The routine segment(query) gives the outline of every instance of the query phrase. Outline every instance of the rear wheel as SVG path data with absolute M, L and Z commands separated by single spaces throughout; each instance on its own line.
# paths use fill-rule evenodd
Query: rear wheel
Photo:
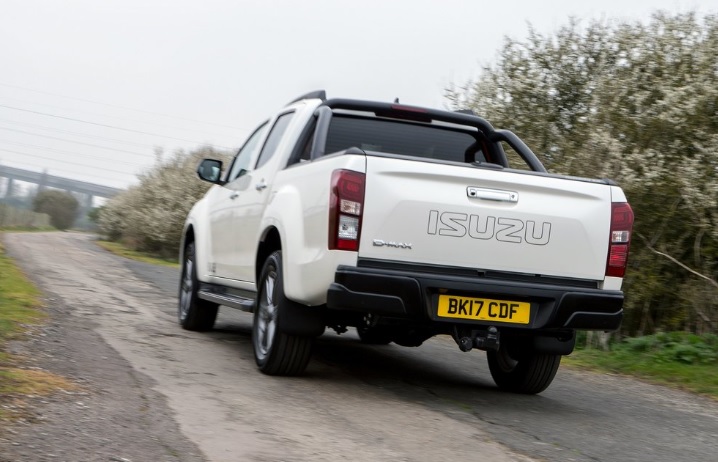
M 283 312 L 289 304 L 294 303 L 285 297 L 283 287 L 281 251 L 276 251 L 267 258 L 260 277 L 259 286 L 252 333 L 252 341 L 256 363 L 261 372 L 270 375 L 298 375 L 304 372 L 311 356 L 312 337 L 285 334 L 279 327 L 279 319 L 283 316 Z
M 194 242 L 189 242 L 185 247 L 178 301 L 178 320 L 180 325 L 185 329 L 195 331 L 205 331 L 213 328 L 217 316 L 218 308 L 218 304 L 203 300 L 198 297 L 199 283 L 196 273 L 195 256 L 195 246 Z
M 516 393 L 529 394 L 536 394 L 545 390 L 552 382 L 560 364 L 561 355 L 538 353 L 532 351 L 524 352 L 511 352 L 509 348 L 502 345 L 499 351 L 488 351 L 487 356 L 490 372 L 496 384 L 500 389 Z

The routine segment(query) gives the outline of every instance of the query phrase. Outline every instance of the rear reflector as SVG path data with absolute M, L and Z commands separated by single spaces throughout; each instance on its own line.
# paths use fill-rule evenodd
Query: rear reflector
M 625 267 L 627 263 L 628 251 L 628 246 L 624 246 L 612 245 L 611 250 L 609 256 L 609 268 L 618 268 Z
M 606 276 L 617 277 L 624 278 L 627 263 L 634 217 L 631 207 L 628 203 L 612 203 L 611 224 L 609 242 L 609 250 L 607 259 Z

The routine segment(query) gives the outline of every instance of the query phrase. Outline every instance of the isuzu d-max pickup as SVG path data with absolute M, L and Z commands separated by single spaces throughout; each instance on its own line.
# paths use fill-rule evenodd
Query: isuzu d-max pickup
M 511 131 L 495 129 L 489 122 L 468 111 L 450 112 L 391 103 L 327 98 L 323 90 L 304 95 L 259 125 L 226 168 L 221 161 L 206 158 L 196 170 L 200 178 L 214 184 L 188 215 L 183 233 L 178 314 L 180 326 L 191 331 L 212 329 L 220 304 L 253 313 L 253 350 L 260 371 L 275 375 L 300 375 L 309 362 L 313 340 L 329 327 L 341 334 L 353 326 L 364 343 L 416 346 L 435 335 L 451 335 L 461 350 L 486 350 L 490 372 L 499 389 L 530 394 L 542 392 L 553 380 L 562 356 L 573 352 L 576 330 L 617 330 L 623 315 L 622 281 L 626 267 L 634 215 L 622 190 L 610 180 L 567 177 L 548 173 L 535 154 Z

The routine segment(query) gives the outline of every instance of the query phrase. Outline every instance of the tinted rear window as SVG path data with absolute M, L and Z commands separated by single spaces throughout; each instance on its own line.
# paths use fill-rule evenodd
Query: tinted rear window
M 353 117 L 343 116 L 335 114 L 332 118 L 328 133 L 325 151 L 328 154 L 355 147 L 363 150 L 460 162 L 466 162 L 466 153 L 477 141 L 474 135 L 468 132 L 442 127 L 424 125 L 386 119 Z M 475 145 L 472 151 L 477 151 L 476 160 L 484 161 L 483 156 Z M 475 156 L 471 155 L 469 161 L 473 161 Z

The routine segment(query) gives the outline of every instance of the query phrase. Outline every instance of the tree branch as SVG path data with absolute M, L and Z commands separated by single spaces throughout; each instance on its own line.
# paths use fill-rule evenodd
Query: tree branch
M 650 251 L 667 259 L 673 262 L 692 274 L 709 282 L 713 286 L 718 290 L 718 282 L 690 268 L 673 257 L 663 252 L 658 251 L 651 246 L 646 238 L 639 233 L 635 234 L 642 239 Z M 694 311 L 701 317 L 703 321 L 711 325 L 715 322 L 694 304 L 693 305 Z
M 646 246 L 650 251 L 667 259 L 678 265 L 687 271 L 698 277 L 707 281 L 714 287 L 718 290 L 718 281 L 717 281 L 694 270 L 679 261 L 675 258 L 663 252 L 659 251 L 652 247 L 648 239 L 639 233 L 635 233 L 644 242 Z

